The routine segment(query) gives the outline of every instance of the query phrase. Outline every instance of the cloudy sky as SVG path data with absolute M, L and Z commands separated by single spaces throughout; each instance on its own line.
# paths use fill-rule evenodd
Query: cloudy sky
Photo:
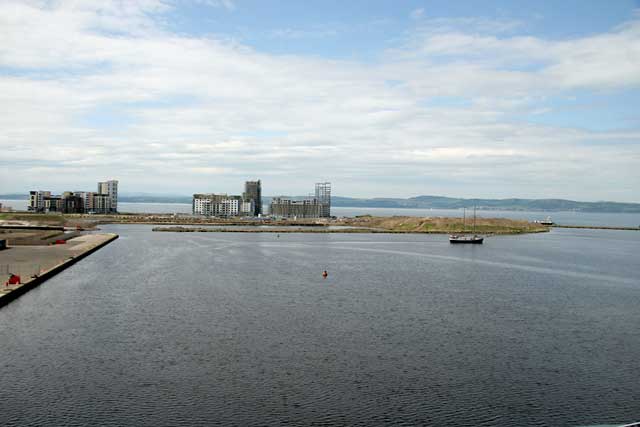
M 244 179 L 262 178 L 264 194 L 308 194 L 316 181 L 332 181 L 335 195 L 404 197 L 427 194 L 467 197 L 558 197 L 585 200 L 640 201 L 640 1 L 402 1 L 139 0 L 110 0 L 0 1 L 0 194 L 35 189 L 94 189 L 96 180 L 119 178 L 122 193 L 189 194 L 197 191 L 240 193 Z

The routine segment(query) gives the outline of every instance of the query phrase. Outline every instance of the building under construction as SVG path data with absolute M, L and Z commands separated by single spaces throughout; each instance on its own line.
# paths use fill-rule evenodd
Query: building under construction
M 253 201 L 254 207 L 253 212 L 253 216 L 259 216 L 263 213 L 262 210 L 261 184 L 261 183 L 260 179 L 256 181 L 245 181 L 245 190 L 243 194 L 243 199 L 246 201 Z
M 270 213 L 272 216 L 286 218 L 323 218 L 330 217 L 331 195 L 331 184 L 327 182 L 322 183 L 317 183 L 315 187 L 315 197 L 312 197 L 300 200 L 296 200 L 288 198 L 280 197 L 272 199 L 270 206 Z

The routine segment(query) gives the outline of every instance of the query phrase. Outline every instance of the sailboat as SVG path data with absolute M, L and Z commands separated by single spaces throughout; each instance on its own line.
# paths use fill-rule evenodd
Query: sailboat
M 484 239 L 482 236 L 478 236 L 475 232 L 476 220 L 476 208 L 474 205 L 474 214 L 473 231 L 473 235 L 457 234 L 453 234 L 449 236 L 449 240 L 451 244 L 463 243 L 470 244 L 482 244 Z M 463 212 L 463 234 L 465 229 L 466 215 L 466 207 Z

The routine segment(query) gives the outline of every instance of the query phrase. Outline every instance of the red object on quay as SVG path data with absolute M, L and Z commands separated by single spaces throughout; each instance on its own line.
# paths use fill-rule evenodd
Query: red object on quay
M 66 244 L 66 240 L 60 239 L 56 240 L 55 242 L 56 246 L 58 244 Z
M 21 283 L 21 279 L 20 276 L 13 274 L 12 273 L 8 280 L 5 284 L 5 286 L 10 285 L 20 284 Z

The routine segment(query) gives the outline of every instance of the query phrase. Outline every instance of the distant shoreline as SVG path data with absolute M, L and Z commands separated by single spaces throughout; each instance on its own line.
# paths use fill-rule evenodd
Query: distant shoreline
M 431 196 L 420 196 L 406 199 L 396 198 L 381 198 L 363 199 L 334 196 L 332 200 L 332 207 L 358 209 L 393 209 L 458 210 L 476 206 L 478 211 L 543 212 L 564 212 L 613 214 L 615 213 L 640 214 L 640 203 L 630 203 L 603 201 L 599 202 L 583 202 L 561 199 L 468 199 Z M 191 205 L 191 198 L 184 196 L 169 197 L 153 196 L 121 196 L 119 200 L 120 204 L 162 204 Z M 0 195 L 0 199 L 7 200 L 28 201 L 28 195 L 8 194 Z M 263 204 L 268 205 L 273 196 L 264 196 Z M 292 199 L 299 199 L 299 196 L 291 196 Z

